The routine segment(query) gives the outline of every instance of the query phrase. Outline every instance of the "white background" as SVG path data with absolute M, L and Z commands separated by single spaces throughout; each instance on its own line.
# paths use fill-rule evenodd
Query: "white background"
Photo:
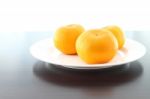
M 145 31 L 150 30 L 150 3 L 146 0 L 1 0 L 0 3 L 0 33 L 15 32 L 30 32 L 34 31 L 42 32 L 53 31 L 58 27 L 65 24 L 76 23 L 83 24 L 86 29 L 91 28 L 97 28 L 102 27 L 108 25 L 115 24 L 120 26 L 125 30 L 140 30 Z

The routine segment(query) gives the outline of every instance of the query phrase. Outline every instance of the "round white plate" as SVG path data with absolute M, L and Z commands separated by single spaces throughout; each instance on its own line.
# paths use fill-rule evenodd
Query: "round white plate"
M 126 42 L 123 48 L 119 50 L 115 57 L 110 61 L 108 63 L 100 64 L 87 64 L 83 61 L 76 55 L 65 55 L 63 54 L 55 48 L 53 44 L 52 39 L 44 39 L 32 45 L 30 49 L 31 54 L 36 58 L 42 61 L 64 67 L 78 69 L 98 69 L 111 67 L 128 63 L 136 60 L 140 58 L 145 54 L 146 50 L 144 46 L 140 43 L 136 41 L 130 39 L 126 39 Z

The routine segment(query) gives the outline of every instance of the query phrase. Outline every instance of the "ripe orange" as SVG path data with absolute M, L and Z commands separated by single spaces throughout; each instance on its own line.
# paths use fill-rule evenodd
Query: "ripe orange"
M 109 26 L 102 28 L 108 30 L 113 33 L 117 40 L 118 44 L 118 48 L 120 49 L 124 46 L 125 40 L 125 36 L 123 32 L 120 27 L 114 25 L 110 26 Z
M 116 39 L 113 34 L 109 31 L 102 29 L 92 29 L 94 30 L 90 30 L 83 33 L 79 36 L 76 42 L 76 47 L 77 53 L 82 60 L 89 64 L 104 63 L 109 61 L 116 55 L 118 48 L 118 44 Z
M 76 54 L 76 50 L 75 46 L 76 40 L 80 34 L 84 31 L 84 29 L 81 25 L 75 24 L 72 24 L 68 25 L 61 27 L 57 29 L 54 35 L 54 44 L 56 48 L 60 51 L 65 54 Z

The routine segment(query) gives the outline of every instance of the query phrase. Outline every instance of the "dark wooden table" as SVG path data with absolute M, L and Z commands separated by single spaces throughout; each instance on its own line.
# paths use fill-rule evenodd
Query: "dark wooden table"
M 32 44 L 39 40 L 53 36 L 51 32 L 37 32 L 15 33 L 0 33 L 0 92 L 0 99 L 101 99 L 143 99 L 149 99 L 150 97 L 150 49 L 150 32 L 130 31 L 132 32 L 126 32 L 127 36 L 144 44 L 147 48 L 147 52 L 145 56 L 139 60 L 131 63 L 113 68 L 106 69 L 100 70 L 89 70 L 85 71 L 68 69 L 64 68 L 60 68 L 37 60 L 30 55 L 29 48 Z

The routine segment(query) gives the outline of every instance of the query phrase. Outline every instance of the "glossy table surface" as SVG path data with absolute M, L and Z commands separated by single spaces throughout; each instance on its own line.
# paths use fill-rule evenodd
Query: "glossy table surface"
M 150 38 L 150 32 L 146 31 L 145 32 L 139 31 L 129 31 L 131 32 L 126 32 L 126 36 L 140 42 L 145 45 L 147 51 L 146 55 L 137 61 L 124 65 L 113 68 L 104 69 L 100 70 L 85 70 L 87 71 L 80 70 L 76 70 L 64 68 L 60 68 L 56 66 L 40 61 L 32 57 L 29 51 L 30 46 L 34 43 L 38 41 L 46 38 L 50 38 L 53 34 L 50 32 L 36 32 L 14 33 L 0 33 L 0 46 L 1 44 L 0 51 L 0 99 L 101 99 L 149 99 L 150 97 L 150 41 L 149 36 Z

